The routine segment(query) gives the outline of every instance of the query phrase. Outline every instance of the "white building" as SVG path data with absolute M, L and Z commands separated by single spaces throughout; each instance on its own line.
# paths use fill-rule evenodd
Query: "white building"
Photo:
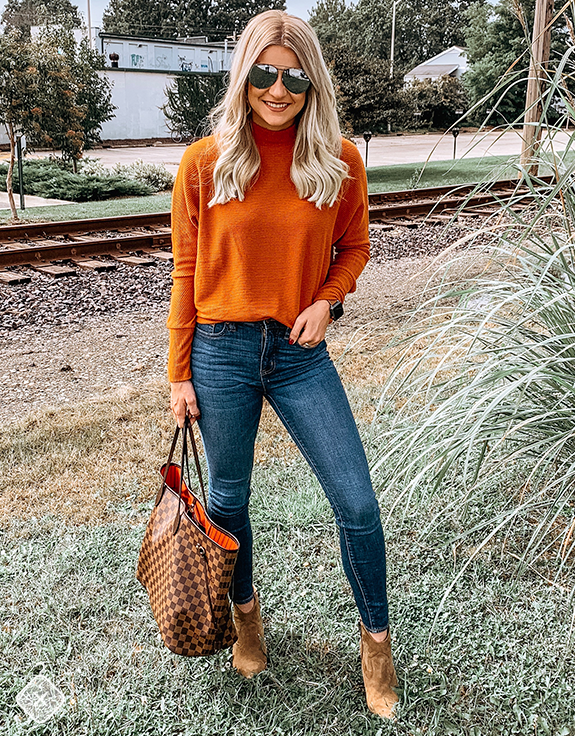
M 230 70 L 232 52 L 235 45 L 233 41 L 210 42 L 205 36 L 174 40 L 167 40 L 126 36 L 98 32 L 93 35 L 96 48 L 104 54 L 107 66 L 102 73 L 112 81 L 112 103 L 116 106 L 115 117 L 102 125 L 101 140 L 114 140 L 167 138 L 171 135 L 161 108 L 166 102 L 165 89 L 172 84 L 176 74 L 197 73 L 208 74 Z
M 412 82 L 416 79 L 421 80 L 429 79 L 428 80 L 434 81 L 445 75 L 460 78 L 468 68 L 466 51 L 463 47 L 453 46 L 412 69 L 404 77 L 405 82 Z
M 97 32 L 95 36 L 97 44 L 96 48 L 104 54 L 107 66 L 112 66 L 110 55 L 117 55 L 118 59 L 114 59 L 114 67 L 122 69 L 130 69 L 163 71 L 204 72 L 210 73 L 226 71 L 230 69 L 232 51 L 235 44 L 231 41 L 211 42 L 203 36 L 174 40 L 167 40 L 127 36 Z

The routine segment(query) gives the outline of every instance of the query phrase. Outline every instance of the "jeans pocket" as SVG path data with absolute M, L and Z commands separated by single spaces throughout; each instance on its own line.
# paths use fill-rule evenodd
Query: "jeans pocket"
M 212 324 L 196 323 L 195 331 L 202 336 L 209 338 L 217 338 L 223 336 L 227 332 L 229 323 L 225 322 L 221 322 Z

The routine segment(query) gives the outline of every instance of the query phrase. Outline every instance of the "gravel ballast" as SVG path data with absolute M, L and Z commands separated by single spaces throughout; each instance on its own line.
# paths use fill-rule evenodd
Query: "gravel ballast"
M 14 286 L 0 284 L 0 381 L 2 388 L 0 418 L 9 421 L 39 407 L 76 402 L 128 387 L 141 387 L 152 381 L 165 382 L 168 396 L 166 371 L 168 342 L 166 322 L 170 296 L 172 264 L 156 260 L 152 266 L 136 267 L 119 264 L 114 271 L 100 273 L 78 270 L 78 275 L 56 279 L 26 268 L 32 282 Z M 376 319 L 379 326 L 396 325 L 399 316 L 414 305 L 434 270 L 436 254 L 460 238 L 464 230 L 429 225 L 415 229 L 399 228 L 389 231 L 372 229 L 372 258 L 358 281 L 357 290 L 346 298 L 344 318 L 328 328 L 327 341 L 344 340 L 359 327 Z

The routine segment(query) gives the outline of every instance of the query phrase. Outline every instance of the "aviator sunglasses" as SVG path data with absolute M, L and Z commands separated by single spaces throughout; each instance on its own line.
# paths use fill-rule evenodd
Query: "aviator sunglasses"
M 275 67 L 269 64 L 256 64 L 250 69 L 249 76 L 249 80 L 252 85 L 258 89 L 267 89 L 274 85 L 281 71 L 282 75 L 282 82 L 285 88 L 290 92 L 294 94 L 300 94 L 306 91 L 312 83 L 303 70 L 298 68 L 291 68 L 279 70 Z

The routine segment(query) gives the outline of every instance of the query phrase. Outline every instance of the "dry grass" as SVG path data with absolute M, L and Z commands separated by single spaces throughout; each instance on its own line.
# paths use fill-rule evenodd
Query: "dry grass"
M 165 461 L 174 427 L 172 416 L 168 409 L 168 388 L 163 382 L 154 382 L 141 389 L 122 390 L 108 397 L 89 400 L 79 405 L 38 410 L 0 430 L 0 473 L 3 489 L 0 502 L 0 525 L 6 528 L 16 519 L 21 521 L 49 516 L 65 519 L 68 524 L 94 526 L 124 520 L 128 510 L 133 524 L 144 522 L 149 512 L 144 506 L 157 491 L 160 465 Z M 299 457 L 299 452 L 268 403 L 264 404 L 255 450 L 255 464 L 264 465 L 274 459 L 287 462 Z M 378 356 L 369 370 L 363 368 L 367 355 L 348 356 L 343 371 L 352 385 L 362 386 L 371 382 L 379 383 L 377 376 L 385 362 Z M 373 415 L 368 403 L 359 402 L 358 421 L 370 422 Z
M 3 490 L 0 500 L 0 526 L 12 527 L 15 519 L 22 521 L 53 516 L 65 520 L 68 524 L 95 526 L 125 520 L 127 510 L 134 525 L 145 520 L 149 512 L 145 506 L 157 490 L 160 466 L 165 460 L 174 427 L 172 416 L 168 409 L 168 388 L 164 382 L 153 382 L 140 389 L 133 388 L 73 405 L 40 409 L 0 429 L 0 474 Z M 383 349 L 396 337 L 393 329 L 367 335 L 351 350 L 347 341 L 341 340 L 329 346 L 350 396 L 355 415 L 361 427 L 371 423 L 375 413 L 374 399 L 393 366 L 394 354 Z M 300 453 L 269 405 L 265 402 L 255 448 L 256 465 L 265 465 L 275 459 L 285 462 L 293 461 Z M 412 347 L 414 351 L 424 350 L 423 342 Z

